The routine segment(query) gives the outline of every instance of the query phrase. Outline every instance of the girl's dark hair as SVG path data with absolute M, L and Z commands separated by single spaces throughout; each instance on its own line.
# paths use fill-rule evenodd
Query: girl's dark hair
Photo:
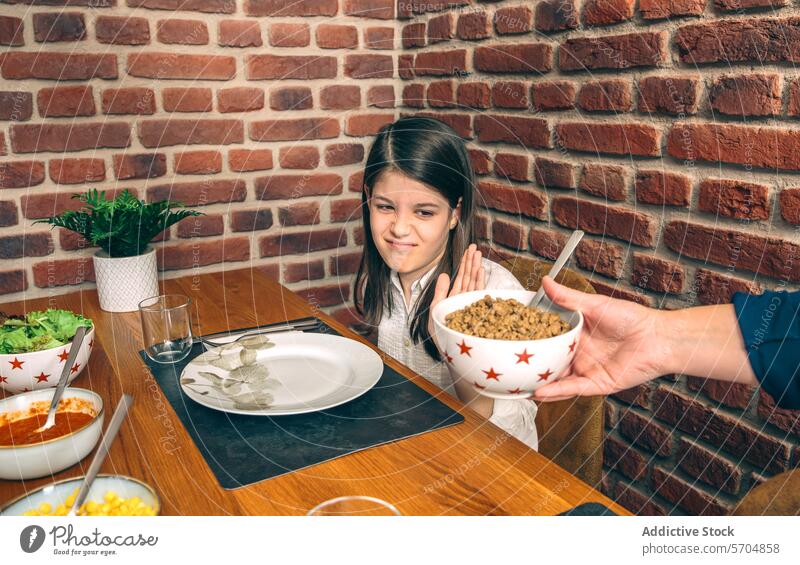
M 449 231 L 445 254 L 420 295 L 412 313 L 411 337 L 415 344 L 423 341 L 425 352 L 438 361 L 441 357 L 428 331 L 429 311 L 438 277 L 442 273 L 448 273 L 452 280 L 465 250 L 473 239 L 474 175 L 464 141 L 451 127 L 436 119 L 412 116 L 400 119 L 381 128 L 372 145 L 366 162 L 362 187 L 362 201 L 364 236 L 364 249 L 354 284 L 354 302 L 356 310 L 370 326 L 377 327 L 386 307 L 390 313 L 393 308 L 389 268 L 380 255 L 371 234 L 368 198 L 379 176 L 386 171 L 396 171 L 426 185 L 439 193 L 448 201 L 451 213 L 461 198 L 461 214 L 457 227 Z

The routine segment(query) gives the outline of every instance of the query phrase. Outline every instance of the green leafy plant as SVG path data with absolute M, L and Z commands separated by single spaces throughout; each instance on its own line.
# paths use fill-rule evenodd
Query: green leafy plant
M 112 200 L 106 199 L 106 192 L 93 189 L 86 193 L 73 195 L 72 198 L 79 198 L 85 202 L 82 209 L 66 211 L 59 215 L 35 221 L 67 229 L 81 235 L 92 244 L 98 246 L 112 257 L 128 257 L 142 254 L 153 238 L 170 226 L 187 217 L 203 215 L 199 212 L 182 208 L 182 204 L 169 200 L 147 203 L 137 198 L 126 189 Z

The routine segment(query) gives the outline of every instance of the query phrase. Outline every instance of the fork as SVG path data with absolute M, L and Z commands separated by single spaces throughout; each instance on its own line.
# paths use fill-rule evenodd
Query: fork
M 209 337 L 198 336 L 197 338 L 207 349 L 239 342 L 243 339 L 254 336 L 295 330 L 302 331 L 318 326 L 320 321 L 316 319 L 301 321 L 272 326 L 260 329 L 246 330 L 239 335 L 234 339 L 226 339 L 220 342 L 220 338 L 231 337 L 224 332 L 216 334 Z

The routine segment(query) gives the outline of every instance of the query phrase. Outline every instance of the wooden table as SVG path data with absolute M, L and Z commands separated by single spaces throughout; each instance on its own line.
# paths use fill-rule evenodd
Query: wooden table
M 100 310 L 95 290 L 2 305 L 0 309 L 10 314 L 55 306 L 79 312 L 95 321 L 98 342 L 87 368 L 72 386 L 93 389 L 113 410 L 123 392 L 134 394 L 135 403 L 101 471 L 137 477 L 153 486 L 161 497 L 163 515 L 261 515 L 302 514 L 320 502 L 337 496 L 357 494 L 374 496 L 394 503 L 403 514 L 554 515 L 586 502 L 601 502 L 621 515 L 630 513 L 541 455 L 511 437 L 398 362 L 377 350 L 388 365 L 466 416 L 462 424 L 356 453 L 231 492 L 222 489 L 138 354 L 142 346 L 139 313 L 110 313 Z M 316 315 L 342 334 L 377 349 L 366 340 L 257 270 L 244 269 L 162 281 L 163 292 L 190 295 L 198 306 L 201 332 L 210 333 Z M 48 478 L 22 482 L 0 480 L 0 504 L 52 480 Z M 87 459 L 55 476 L 55 480 L 81 475 L 92 459 Z

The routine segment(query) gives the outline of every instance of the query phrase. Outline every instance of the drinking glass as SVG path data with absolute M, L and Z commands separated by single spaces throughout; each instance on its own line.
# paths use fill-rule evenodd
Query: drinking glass
M 387 502 L 377 498 L 366 496 L 341 496 L 343 497 L 334 498 L 321 503 L 310 510 L 307 514 L 309 516 L 400 516 L 401 514 L 398 509 L 391 504 Z
M 141 318 L 144 349 L 148 357 L 158 363 L 174 363 L 182 360 L 187 357 L 192 347 L 193 341 L 190 310 L 191 300 L 187 295 L 171 294 L 151 297 L 139 302 L 139 310 Z

